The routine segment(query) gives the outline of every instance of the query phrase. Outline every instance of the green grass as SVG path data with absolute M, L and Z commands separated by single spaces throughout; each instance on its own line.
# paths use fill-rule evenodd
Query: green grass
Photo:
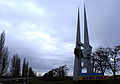
M 107 80 L 101 81 L 103 80 L 99 81 L 101 80 L 97 81 L 99 80 L 93 81 L 71 81 L 73 80 L 67 81 L 47 81 L 39 79 L 35 79 L 33 80 L 28 84 L 120 84 L 120 81 L 118 80 Z
M 15 81 L 10 81 L 8 82 L 3 82 L 3 84 L 17 84 Z M 21 81 L 20 80 L 18 84 L 22 84 L 24 83 Z
M 36 78 L 34 79 L 29 83 L 27 82 L 26 84 L 120 84 L 120 80 L 97 80 L 95 81 L 96 80 L 89 81 L 91 80 L 87 81 L 83 80 L 85 81 L 75 81 L 71 80 L 59 81 L 49 81 L 43 80 L 40 78 Z M 16 84 L 16 82 L 14 81 L 10 81 L 5 83 L 3 84 Z M 17 84 L 23 84 L 23 81 L 19 81 L 19 83 Z
M 35 80 L 29 83 L 30 84 L 77 84 L 77 82 L 73 81 L 47 81 L 39 80 Z

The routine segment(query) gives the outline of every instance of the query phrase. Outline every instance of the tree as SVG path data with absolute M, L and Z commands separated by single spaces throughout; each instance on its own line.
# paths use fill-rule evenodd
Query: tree
M 26 58 L 24 58 L 22 70 L 22 75 L 24 78 L 25 74 L 25 70 Z
M 60 79 L 65 78 L 63 77 L 67 76 L 68 69 L 67 65 L 63 65 L 65 66 L 61 66 L 58 68 L 52 69 L 43 75 L 43 78 L 48 80 L 52 80 L 56 78 L 56 77 Z
M 26 72 L 25 76 L 28 76 L 29 69 L 28 66 L 29 65 L 27 60 L 26 67 L 25 74 Z
M 56 76 L 59 76 L 61 78 L 67 76 L 67 72 L 68 70 L 67 65 L 63 65 L 65 66 L 61 66 L 58 68 L 54 69 L 56 73 Z
M 22 70 L 22 76 L 24 77 L 28 76 L 28 60 L 26 63 L 26 58 L 24 58 Z
M 18 54 L 13 55 L 13 58 L 11 60 L 11 69 L 10 67 L 11 75 L 14 77 L 19 77 L 20 76 L 21 68 L 21 61 L 19 57 L 18 58 Z
M 107 51 L 109 52 L 108 59 L 105 61 L 108 63 L 109 67 L 108 69 L 112 69 L 111 70 L 113 74 L 115 80 L 116 78 L 116 74 L 120 69 L 119 70 L 120 66 L 119 64 L 120 62 L 120 56 L 119 58 L 120 53 L 118 47 L 118 46 L 113 47 L 115 48 L 109 48 L 108 46 Z
M 91 56 L 92 60 L 91 58 L 93 66 L 93 69 L 92 69 L 94 73 L 96 73 L 100 72 L 104 75 L 105 72 L 108 66 L 106 60 L 108 58 L 108 54 L 105 48 L 101 48 L 101 47 L 97 49 L 96 50 L 96 51 L 92 53 L 92 58 Z
M 5 40 L 5 32 L 3 31 L 0 36 L 0 61 L 2 59 L 2 55 L 4 46 Z
M 35 74 L 33 70 L 32 71 L 32 67 L 29 67 L 28 77 L 29 76 L 30 77 L 34 77 Z
M 5 32 L 3 31 L 0 36 L 0 77 L 1 77 L 6 74 L 8 67 L 8 48 L 6 47 L 4 47 L 5 41 Z
M 7 47 L 3 49 L 2 56 L 0 62 L 0 75 L 1 77 L 6 74 L 8 67 L 9 64 L 8 59 L 8 48 Z
M 106 48 L 98 48 L 92 55 L 93 70 L 94 72 L 98 71 L 99 73 L 99 71 L 104 74 L 107 70 L 108 73 L 108 71 L 113 73 L 114 79 L 116 78 L 116 74 L 119 70 L 120 66 L 119 65 L 120 59 L 119 54 L 120 54 L 119 50 L 120 50 L 119 46 L 117 46 L 113 48 L 108 47 Z

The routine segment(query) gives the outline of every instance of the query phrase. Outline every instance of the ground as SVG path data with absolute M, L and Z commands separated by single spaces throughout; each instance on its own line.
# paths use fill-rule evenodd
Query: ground
M 110 80 L 95 80 L 97 81 L 94 80 L 90 81 L 92 80 L 86 81 L 75 81 L 71 80 L 59 81 L 51 81 L 43 80 L 40 78 L 36 78 L 32 79 L 32 80 L 28 82 L 28 80 L 26 84 L 119 84 L 120 82 L 120 80 L 116 79 L 118 80 L 108 79 Z M 10 81 L 2 84 L 23 84 L 23 81 L 19 81 L 19 83 L 17 83 L 14 81 Z M 1 84 L 1 83 L 0 82 L 0 84 Z
M 38 79 L 36 79 L 27 84 L 119 84 L 120 82 L 119 80 L 110 80 L 98 81 L 99 80 L 95 81 L 71 81 L 73 80 L 67 81 L 46 81 Z

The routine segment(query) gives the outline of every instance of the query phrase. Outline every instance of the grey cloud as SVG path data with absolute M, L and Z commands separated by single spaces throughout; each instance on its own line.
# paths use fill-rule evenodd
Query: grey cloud
M 59 0 L 61 1 L 51 0 L 47 1 L 43 0 L 30 0 L 32 1 L 26 0 L 27 1 L 22 0 L 17 2 L 13 1 L 9 1 L 10 4 L 8 4 L 7 0 L 3 0 L 5 2 L 0 4 L 0 27 L 2 27 L 0 31 L 1 33 L 3 29 L 4 29 L 6 33 L 6 45 L 9 49 L 10 55 L 11 57 L 14 53 L 18 53 L 22 60 L 25 56 L 29 61 L 31 66 L 37 71 L 45 72 L 51 69 L 51 68 L 55 68 L 61 65 L 66 64 L 68 65 L 70 69 L 70 75 L 72 72 L 74 57 L 73 51 L 75 42 L 76 30 L 77 17 L 77 13 L 78 3 L 80 8 L 81 27 L 81 31 L 82 41 L 83 41 L 83 1 L 67 0 Z M 85 1 L 87 13 L 88 26 L 90 38 L 90 42 L 94 49 L 100 46 L 112 46 L 119 45 L 119 37 L 120 23 L 119 25 L 120 19 L 119 15 L 120 13 L 119 7 L 120 1 L 118 0 L 87 0 Z M 29 4 L 33 4 L 32 8 L 36 7 L 36 11 L 31 11 L 28 7 Z M 39 15 L 42 14 L 40 10 L 43 10 L 43 15 Z

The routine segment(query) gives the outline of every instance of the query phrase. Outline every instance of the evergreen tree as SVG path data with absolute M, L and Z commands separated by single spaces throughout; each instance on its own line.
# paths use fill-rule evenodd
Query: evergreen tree
M 6 74 L 8 67 L 8 48 L 6 47 L 4 47 L 5 41 L 5 32 L 3 31 L 0 36 L 0 77 L 1 77 Z
M 21 61 L 19 57 L 18 58 L 18 54 L 13 55 L 13 58 L 11 60 L 11 69 L 10 67 L 11 75 L 14 77 L 19 77 L 20 76 L 21 68 Z
M 9 65 L 8 58 L 8 48 L 7 47 L 3 49 L 2 56 L 0 62 L 0 75 L 1 77 L 7 73 L 8 65 Z
M 28 61 L 27 61 L 26 65 L 25 69 L 26 67 L 25 72 L 25 76 L 28 76 Z
M 22 75 L 23 77 L 27 77 L 28 75 L 28 60 L 26 63 L 26 58 L 24 58 L 22 70 Z
M 34 77 L 35 74 L 33 70 L 32 71 L 32 67 L 29 67 L 29 72 L 28 76 L 30 77 Z
M 0 61 L 2 59 L 2 55 L 4 46 L 5 40 L 5 35 L 4 31 L 3 31 L 0 37 Z
M 22 70 L 22 75 L 24 78 L 25 74 L 25 70 L 26 58 L 24 58 Z

